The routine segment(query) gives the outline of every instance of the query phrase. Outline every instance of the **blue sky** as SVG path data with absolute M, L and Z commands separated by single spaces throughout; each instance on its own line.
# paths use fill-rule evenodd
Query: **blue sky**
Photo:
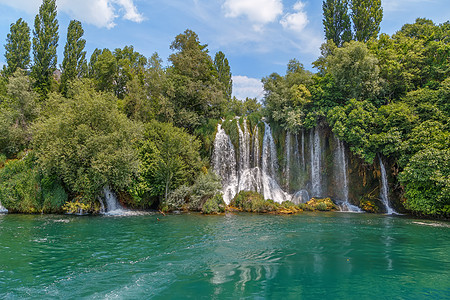
M 62 54 L 66 38 L 67 27 L 71 19 L 76 19 L 82 22 L 87 43 L 88 58 L 95 48 L 121 48 L 127 45 L 133 45 L 135 50 L 148 57 L 157 52 L 166 64 L 171 51 L 169 47 L 175 36 L 188 28 L 194 31 L 199 35 L 201 43 L 207 44 L 212 57 L 218 51 L 223 51 L 228 59 L 232 68 L 235 95 L 239 98 L 262 96 L 261 78 L 269 75 L 273 72 L 284 74 L 289 60 L 295 58 L 304 64 L 306 68 L 313 71 L 311 64 L 320 54 L 319 48 L 324 39 L 322 20 L 322 0 L 293 1 L 289 0 L 166 0 L 162 1 L 140 0 L 57 0 L 60 35 L 58 58 L 58 64 L 62 63 Z M 418 16 L 431 19 L 437 24 L 445 22 L 450 19 L 450 6 L 448 0 L 383 0 L 382 4 L 384 9 L 384 16 L 381 26 L 381 32 L 393 34 L 405 23 L 413 23 Z M 41 0 L 0 0 L 0 40 L 5 44 L 10 25 L 22 16 L 32 29 Z M 5 63 L 3 45 L 0 49 L 0 65 Z

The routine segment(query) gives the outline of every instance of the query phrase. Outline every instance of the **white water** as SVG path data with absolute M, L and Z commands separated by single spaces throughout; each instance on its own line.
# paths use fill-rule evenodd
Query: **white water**
M 336 137 L 337 149 L 336 153 L 337 157 L 337 164 L 339 177 L 338 180 L 342 188 L 343 196 L 343 203 L 339 205 L 341 211 L 360 212 L 362 210 L 358 207 L 349 203 L 349 195 L 348 172 L 348 168 L 347 159 L 345 153 L 344 143 Z
M 312 128 L 310 134 L 310 143 L 311 165 L 311 182 L 312 188 L 311 192 L 313 197 L 320 197 L 322 193 L 321 186 L 321 150 L 319 130 L 317 125 L 314 130 Z
M 384 164 L 383 163 L 380 155 L 379 154 L 379 159 L 381 174 L 381 183 L 380 196 L 381 200 L 385 207 L 387 215 L 388 214 L 397 214 L 395 210 L 390 206 L 389 201 L 389 196 L 388 198 L 389 190 L 387 176 Z
M 285 145 L 286 155 L 285 173 L 286 181 L 286 190 L 289 191 L 290 174 L 291 158 L 291 136 L 290 132 L 287 132 L 286 135 Z
M 224 129 L 222 129 L 221 124 L 218 124 L 217 132 L 214 143 L 213 164 L 213 168 L 215 172 L 222 179 L 223 191 L 223 198 L 227 205 L 233 199 L 237 192 L 238 184 L 238 179 L 236 167 L 236 156 L 234 147 L 228 135 L 226 134 Z
M 298 205 L 302 203 L 305 203 L 310 200 L 309 194 L 307 190 L 301 189 L 303 190 L 301 190 L 297 192 L 292 196 L 292 200 L 291 200 L 294 204 Z
M 0 213 L 7 213 L 8 211 L 2 204 L 0 201 Z

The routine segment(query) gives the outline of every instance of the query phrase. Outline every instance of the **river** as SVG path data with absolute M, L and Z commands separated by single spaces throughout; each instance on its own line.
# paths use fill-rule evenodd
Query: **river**
M 392 299 L 445 298 L 450 295 L 450 226 L 446 222 L 419 220 L 406 217 L 349 213 L 306 213 L 290 216 L 247 214 L 242 213 L 217 216 L 205 216 L 197 214 L 166 215 L 150 214 L 122 217 L 110 216 L 20 215 L 0 215 L 0 298 L 127 299 L 243 299 Z

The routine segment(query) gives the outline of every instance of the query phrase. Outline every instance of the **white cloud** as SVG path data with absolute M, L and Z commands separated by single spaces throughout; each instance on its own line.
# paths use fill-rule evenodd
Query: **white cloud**
M 280 23 L 283 27 L 283 28 L 291 30 L 297 32 L 301 32 L 305 28 L 309 21 L 307 15 L 306 11 L 304 11 L 305 5 L 305 4 L 300 1 L 293 6 L 293 9 L 297 12 L 293 13 L 289 13 L 285 14 L 283 18 L 281 19 Z
M 243 16 L 247 17 L 250 22 L 253 23 L 254 29 L 259 30 L 263 25 L 267 23 L 274 22 L 283 11 L 283 5 L 281 0 L 226 0 L 222 7 L 225 11 L 225 17 L 234 18 L 238 17 Z
M 81 21 L 85 23 L 94 25 L 98 27 L 102 27 L 111 28 L 115 26 L 115 19 L 121 17 L 126 20 L 140 23 L 144 19 L 143 15 L 139 13 L 132 0 L 79 0 L 75 1 L 71 0 L 57 0 L 57 5 L 58 11 L 66 13 L 71 17 Z M 0 0 L 0 4 L 6 5 L 26 12 L 30 14 L 38 14 L 38 9 L 42 2 L 41 0 Z
M 259 101 L 263 96 L 263 91 L 264 93 L 263 85 L 260 79 L 247 77 L 248 76 L 236 76 L 232 76 L 233 84 L 233 96 L 243 101 L 246 97 L 253 98 L 257 98 Z

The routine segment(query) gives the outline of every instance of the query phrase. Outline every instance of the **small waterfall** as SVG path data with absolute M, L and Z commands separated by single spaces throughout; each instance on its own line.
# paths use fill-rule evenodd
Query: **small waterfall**
M 248 131 L 247 125 L 246 123 L 246 119 L 244 119 L 243 122 L 244 131 L 243 132 L 238 122 L 239 144 L 239 169 L 241 173 L 242 171 L 250 168 L 250 134 Z
M 311 171 L 312 197 L 320 197 L 322 193 L 321 188 L 321 150 L 319 130 L 317 125 L 314 130 L 311 128 L 310 135 L 310 143 L 311 165 Z
M 286 153 L 284 154 L 286 155 L 285 162 L 286 162 L 285 169 L 286 185 L 286 189 L 289 193 L 290 181 L 290 176 L 291 156 L 291 136 L 290 132 L 287 132 L 286 135 L 285 145 L 285 149 Z
M 234 197 L 237 193 L 238 183 L 238 179 L 236 167 L 236 159 L 235 150 L 230 138 L 226 133 L 224 129 L 222 129 L 221 124 L 218 124 L 217 132 L 214 143 L 213 164 L 213 168 L 216 174 L 220 176 L 222 180 L 223 190 L 223 198 L 227 205 Z
M 271 131 L 270 126 L 264 121 L 265 127 L 265 131 L 263 140 L 262 171 L 262 178 L 263 194 L 265 199 L 271 199 L 278 203 L 282 203 L 283 201 L 290 200 L 290 195 L 283 191 L 277 182 L 276 179 L 278 168 L 277 155 L 275 145 Z
M 255 129 L 253 135 L 253 157 L 254 167 L 259 167 L 260 165 L 260 154 L 259 135 L 259 129 L 257 125 L 256 124 Z
M 297 192 L 292 196 L 292 200 L 291 200 L 294 204 L 298 205 L 302 203 L 305 203 L 310 200 L 309 194 L 307 190 L 301 189 L 303 190 L 301 190 Z
M 389 195 L 389 190 L 387 176 L 384 164 L 383 163 L 380 155 L 379 154 L 379 159 L 381 174 L 381 183 L 380 196 L 381 200 L 383 203 L 387 212 L 387 214 L 396 214 L 395 210 L 391 207 L 390 208 L 388 193 Z
M 349 198 L 348 173 L 348 167 L 344 144 L 340 139 L 336 138 L 337 146 L 337 160 L 338 172 L 339 176 L 338 181 L 342 187 L 343 195 L 343 200 L 344 202 L 340 205 L 341 211 L 361 212 L 361 210 L 356 206 L 349 203 Z
M 0 213 L 7 213 L 8 211 L 2 204 L 0 201 Z
M 302 147 L 302 161 L 303 171 L 306 167 L 305 162 L 305 140 L 304 129 L 302 129 L 301 145 Z
M 104 194 L 104 198 L 106 202 L 106 209 L 105 214 L 114 215 L 119 215 L 124 213 L 125 211 L 118 201 L 116 196 L 114 192 L 107 186 L 106 185 L 103 189 Z M 105 206 L 101 200 L 101 207 L 102 205 L 104 210 Z

